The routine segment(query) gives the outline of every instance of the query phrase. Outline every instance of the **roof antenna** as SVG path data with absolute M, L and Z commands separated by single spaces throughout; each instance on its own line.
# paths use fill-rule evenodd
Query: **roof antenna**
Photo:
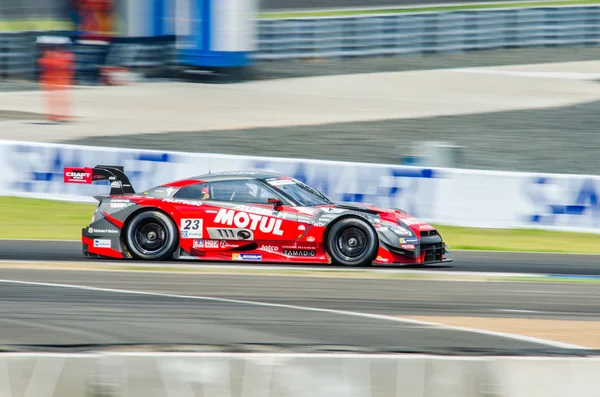
M 208 173 L 210 176 L 211 172 L 211 154 L 210 147 L 208 147 L 208 155 L 207 153 L 208 161 Z

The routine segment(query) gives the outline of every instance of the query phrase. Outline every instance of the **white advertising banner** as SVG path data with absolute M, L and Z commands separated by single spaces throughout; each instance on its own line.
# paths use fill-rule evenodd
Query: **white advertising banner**
M 140 192 L 160 184 L 209 172 L 244 170 L 269 170 L 292 176 L 320 190 L 335 201 L 365 203 L 386 207 L 401 208 L 416 216 L 433 223 L 449 225 L 494 228 L 536 228 L 600 233 L 600 206 L 598 196 L 600 176 L 524 173 L 418 167 L 312 160 L 274 158 L 124 149 L 6 141 L 0 143 L 0 195 L 94 202 L 93 195 L 107 194 L 109 190 L 108 182 L 99 182 L 92 185 L 63 184 L 63 167 L 92 167 L 98 165 L 114 165 L 123 166 L 135 189 Z

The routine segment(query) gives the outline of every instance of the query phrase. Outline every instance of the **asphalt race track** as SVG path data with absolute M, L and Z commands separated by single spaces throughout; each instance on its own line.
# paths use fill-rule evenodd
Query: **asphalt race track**
M 401 316 L 432 315 L 511 317 L 598 321 L 600 317 L 600 290 L 596 284 L 535 284 L 527 282 L 484 282 L 318 277 L 193 273 L 9 268 L 0 266 L 0 350 L 52 349 L 84 345 L 95 349 L 107 344 L 141 344 L 143 349 L 162 348 L 166 345 L 187 345 L 196 350 L 240 349 L 244 351 L 271 351 L 282 348 L 304 351 L 335 351 L 440 353 L 447 354 L 544 354 L 575 353 L 567 345 L 450 328 L 434 324 L 402 320 Z M 464 252 L 454 253 L 455 263 L 435 270 L 462 271 L 561 273 L 600 275 L 599 256 Z M 0 240 L 0 260 L 82 261 L 81 246 L 79 242 Z M 107 259 L 107 263 L 126 263 Z
M 261 0 L 259 4 L 262 11 L 291 10 L 339 8 L 361 7 L 359 8 L 390 6 L 419 6 L 437 4 L 447 4 L 464 3 L 467 1 L 455 0 L 422 0 L 418 1 L 412 0 L 373 0 L 366 2 L 363 0 L 329 0 L 325 2 L 317 0 Z M 490 2 L 495 0 L 477 0 L 477 2 Z
M 398 316 L 416 314 L 484 315 L 490 313 L 500 316 L 509 311 L 527 311 L 521 316 L 547 318 L 557 317 L 593 320 L 600 318 L 600 290 L 594 285 L 558 284 L 550 288 L 528 283 L 494 283 L 289 277 L 285 276 L 225 275 L 29 269 L 5 269 L 0 269 L 0 345 L 157 344 L 194 344 L 215 349 L 235 345 L 270 351 L 277 345 L 287 348 L 313 349 L 337 347 L 362 351 L 438 352 L 459 354 L 488 353 L 567 352 L 568 346 L 545 345 L 540 342 L 454 329 L 428 324 L 401 321 Z
M 584 275 L 600 275 L 600 255 L 539 254 L 505 253 L 498 252 L 450 251 L 454 262 L 440 266 L 427 266 L 428 269 L 448 271 L 525 273 Z M 82 254 L 81 242 L 4 240 L 0 240 L 0 260 L 33 260 L 56 261 L 80 261 L 86 259 Z M 191 264 L 187 260 L 184 264 Z M 118 261 L 122 263 L 126 261 Z

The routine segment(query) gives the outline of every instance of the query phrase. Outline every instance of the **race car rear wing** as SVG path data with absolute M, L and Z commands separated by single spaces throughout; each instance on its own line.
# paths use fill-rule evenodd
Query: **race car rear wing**
M 125 174 L 122 166 L 97 165 L 93 168 L 64 168 L 64 183 L 90 184 L 95 181 L 109 180 L 111 188 L 110 195 L 117 195 L 134 194 L 135 192 L 128 178 Z

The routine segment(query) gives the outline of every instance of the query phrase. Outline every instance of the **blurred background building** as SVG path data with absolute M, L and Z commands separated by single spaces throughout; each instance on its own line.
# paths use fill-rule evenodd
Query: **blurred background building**
M 29 0 L 21 2 L 2 0 L 0 4 L 0 79 L 37 80 L 36 60 L 40 49 L 35 44 L 40 36 L 68 37 L 72 44 L 71 49 L 76 55 L 77 83 L 91 84 L 107 82 L 102 76 L 103 68 L 120 67 L 147 77 L 173 77 L 173 66 L 198 67 L 225 75 L 234 75 L 240 68 L 250 63 L 249 53 L 255 37 L 253 29 L 256 9 L 253 1 L 228 0 L 221 2 L 209 0 L 166 0 L 150 1 L 128 0 Z

